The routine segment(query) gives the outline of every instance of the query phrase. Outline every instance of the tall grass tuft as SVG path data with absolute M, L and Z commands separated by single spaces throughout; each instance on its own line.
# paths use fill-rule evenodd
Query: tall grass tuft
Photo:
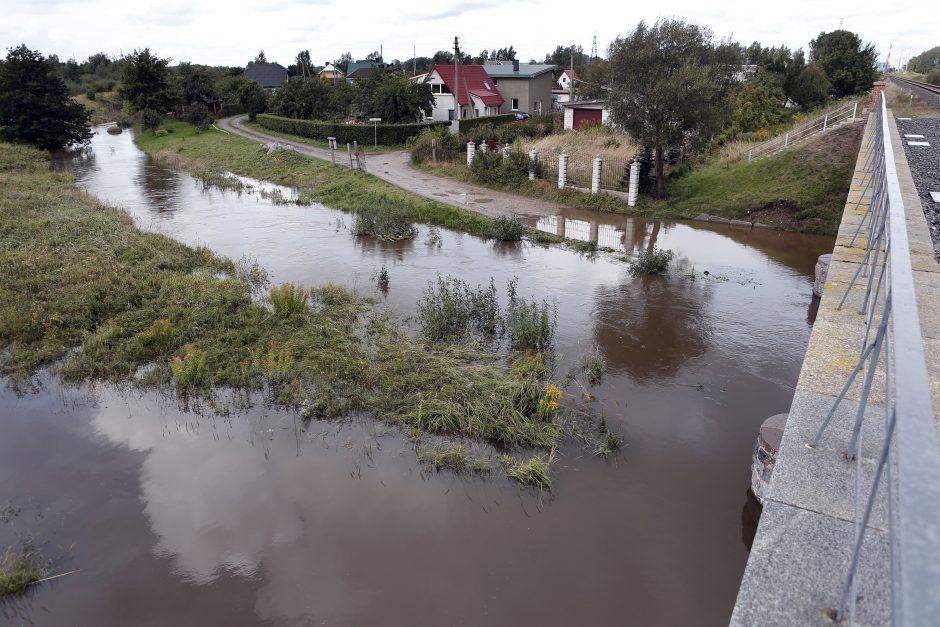
M 192 344 L 185 344 L 183 348 L 183 355 L 173 358 L 170 363 L 170 367 L 177 384 L 178 391 L 183 394 L 200 387 L 207 385 L 209 381 L 207 365 L 207 353 Z
M 469 472 L 477 474 L 487 474 L 490 469 L 488 462 L 484 459 L 480 458 L 475 459 L 465 447 L 459 444 L 444 448 L 423 449 L 418 451 L 418 461 L 427 468 L 439 472 L 443 470 L 449 470 L 456 473 Z
M 385 241 L 395 241 L 414 238 L 417 232 L 414 222 L 415 218 L 414 212 L 403 205 L 385 201 L 366 208 L 356 209 L 352 232 L 357 236 L 370 236 Z
M 520 241 L 527 232 L 527 228 L 517 216 L 499 216 L 491 220 L 486 233 L 487 237 L 500 241 Z
M 525 485 L 535 487 L 541 490 L 552 490 L 552 482 L 550 471 L 551 455 L 548 459 L 543 455 L 535 455 L 527 460 L 519 461 L 509 456 L 503 458 L 504 467 L 507 476 Z
M 515 279 L 509 282 L 507 289 L 509 300 L 504 321 L 505 332 L 508 337 L 511 350 L 518 351 L 543 352 L 548 350 L 552 347 L 557 318 L 557 311 L 554 305 L 544 300 L 538 303 L 535 299 L 528 301 L 518 297 L 516 287 L 517 283 Z
M 32 584 L 43 578 L 46 574 L 46 570 L 35 562 L 32 553 L 28 550 L 20 552 L 10 545 L 0 556 L 0 597 L 17 594 L 23 592 Z
M 437 284 L 429 283 L 422 298 L 417 305 L 417 318 L 426 338 L 433 342 L 457 342 L 464 341 L 476 334 L 478 338 L 485 340 L 491 339 L 498 333 L 500 325 L 500 311 L 495 284 L 492 280 L 487 288 L 472 288 L 465 281 L 452 277 L 445 278 L 438 275 Z
M 285 283 L 280 286 L 271 289 L 269 295 L 269 301 L 273 307 L 275 314 L 286 317 L 295 314 L 305 312 L 307 308 L 308 293 L 304 289 L 299 286 L 289 283 Z
M 651 275 L 663 275 L 668 273 L 670 263 L 674 255 L 673 251 L 669 250 L 659 249 L 654 247 L 652 251 L 643 251 L 629 262 L 629 270 L 632 276 Z

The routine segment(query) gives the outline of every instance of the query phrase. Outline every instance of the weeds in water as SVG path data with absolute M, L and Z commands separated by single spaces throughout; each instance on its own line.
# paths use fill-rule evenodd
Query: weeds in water
M 604 362 L 598 348 L 596 346 L 591 354 L 583 357 L 580 361 L 580 366 L 583 372 L 587 375 L 589 382 L 593 385 L 598 385 L 601 381 L 604 369 Z
M 533 300 L 527 301 L 518 297 L 517 292 L 517 280 L 513 279 L 507 286 L 509 301 L 504 320 L 504 330 L 509 339 L 510 349 L 516 351 L 544 352 L 551 349 L 557 320 L 557 311 L 554 305 L 544 300 L 540 302 Z
M 183 355 L 175 357 L 170 361 L 170 367 L 176 381 L 178 392 L 183 394 L 208 384 L 207 353 L 192 344 L 185 344 L 183 348 Z
M 385 241 L 395 241 L 414 238 L 418 231 L 414 224 L 415 218 L 413 212 L 404 206 L 387 202 L 383 202 L 370 207 L 356 210 L 352 231 L 357 236 L 370 236 Z
M 588 255 L 594 255 L 598 250 L 598 245 L 596 241 L 566 240 L 565 245 L 569 248 L 581 254 Z
M 318 386 L 316 396 L 312 401 L 308 398 L 304 403 L 301 409 L 301 415 L 304 419 L 308 420 L 312 418 L 327 419 L 333 419 L 338 417 L 345 413 L 349 407 L 348 402 L 335 393 L 332 387 L 328 385 Z
M 601 438 L 597 443 L 595 449 L 595 455 L 606 460 L 622 447 L 623 437 L 611 431 L 607 424 L 605 415 L 601 414 L 598 426 L 598 432 Z
M 275 347 L 270 349 L 264 357 L 261 363 L 261 369 L 265 376 L 275 385 L 284 383 L 290 380 L 292 371 L 295 366 L 295 361 L 291 352 L 288 348 L 283 347 L 279 348 Z
M 433 226 L 429 228 L 428 236 L 425 243 L 430 247 L 440 248 L 442 244 L 442 238 L 439 229 Z
M 245 284 L 247 290 L 250 295 L 255 296 L 260 295 L 267 287 L 269 283 L 269 274 L 260 264 L 256 258 L 244 254 L 234 266 L 234 272 L 235 278 Z
M 387 292 L 389 288 L 389 274 L 387 268 L 383 265 L 377 275 L 376 278 L 377 287 L 384 292 Z
M 280 286 L 271 289 L 269 295 L 269 301 L 273 307 L 275 314 L 286 317 L 295 314 L 305 312 L 307 309 L 308 293 L 302 287 L 289 283 L 285 283 Z
M 443 470 L 449 470 L 456 473 L 470 472 L 476 474 L 486 474 L 491 470 L 488 461 L 482 458 L 474 458 L 463 445 L 454 445 L 446 448 L 438 448 L 429 450 L 423 449 L 418 451 L 418 461 L 427 468 L 439 472 Z
M 564 395 L 563 391 L 557 387 L 554 383 L 548 385 L 543 396 L 539 401 L 538 405 L 537 414 L 542 420 L 549 420 L 557 410 L 559 406 L 559 401 Z
M 177 332 L 174 326 L 170 320 L 164 318 L 155 321 L 140 334 L 141 338 L 145 345 L 152 347 L 162 353 L 170 351 L 175 343 Z
M 467 340 L 476 333 L 480 339 L 491 340 L 498 331 L 500 323 L 500 312 L 495 285 L 493 280 L 487 288 L 472 288 L 465 281 L 452 277 L 445 278 L 438 275 L 437 284 L 429 283 L 422 298 L 417 304 L 417 319 L 426 338 L 433 342 L 459 342 Z
M 37 563 L 33 554 L 26 546 L 23 551 L 19 551 L 13 546 L 9 546 L 0 556 L 0 597 L 22 593 L 32 584 L 37 582 L 46 576 L 47 570 Z
M 673 251 L 669 250 L 659 249 L 654 247 L 651 251 L 643 251 L 629 262 L 629 270 L 632 276 L 651 275 L 663 275 L 668 273 L 669 267 L 674 255 Z
M 499 216 L 491 220 L 487 229 L 486 236 L 497 241 L 520 241 L 526 233 L 527 228 L 517 216 Z
M 532 243 L 544 245 L 558 244 L 565 241 L 563 237 L 537 230 L 532 230 L 528 232 L 528 238 Z
M 320 287 L 314 288 L 311 292 L 314 298 L 326 308 L 342 308 L 351 305 L 355 302 L 355 298 L 351 293 L 341 286 L 332 283 L 328 283 Z
M 504 456 L 502 460 L 506 475 L 522 484 L 538 488 L 540 490 L 551 490 L 553 485 L 550 473 L 551 453 L 548 458 L 540 454 L 523 461 L 519 461 L 509 456 Z

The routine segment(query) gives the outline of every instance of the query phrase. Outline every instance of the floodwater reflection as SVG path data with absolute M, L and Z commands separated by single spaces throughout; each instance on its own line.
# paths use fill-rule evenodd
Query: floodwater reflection
M 220 190 L 155 164 L 132 144 L 133 133 L 95 136 L 90 150 L 60 154 L 56 166 L 73 173 L 82 189 L 127 210 L 139 226 L 237 259 L 248 254 L 269 270 L 273 283 L 289 281 L 313 288 L 332 281 L 374 298 L 376 271 L 386 265 L 391 283 L 381 306 L 402 319 L 412 315 L 425 287 L 443 273 L 477 285 L 494 280 L 503 299 L 505 283 L 517 277 L 519 296 L 555 301 L 558 317 L 554 379 L 567 385 L 568 398 L 603 412 L 610 428 L 625 437 L 625 450 L 607 463 L 573 446 L 563 446 L 554 470 L 554 497 L 534 495 L 498 475 L 483 479 L 423 472 L 407 437 L 369 419 L 298 424 L 296 415 L 259 406 L 220 415 L 183 412 L 172 398 L 103 386 L 70 390 L 51 382 L 44 392 L 20 398 L 0 391 L 4 436 L 0 441 L 0 502 L 42 504 L 43 514 L 29 526 L 62 570 L 82 568 L 81 574 L 38 589 L 14 621 L 56 625 L 193 624 L 570 625 L 574 624 L 727 625 L 747 555 L 742 539 L 741 493 L 747 488 L 753 439 L 764 417 L 787 410 L 809 335 L 813 265 L 818 254 L 831 250 L 833 239 L 672 221 L 655 221 L 573 210 L 537 221 L 536 227 L 617 251 L 584 257 L 564 248 L 492 241 L 420 225 L 415 240 L 388 243 L 352 236 L 350 215 L 316 204 L 304 207 L 274 203 L 260 194 Z M 654 247 L 674 250 L 678 269 L 669 277 L 633 278 L 621 256 Z M 596 349 L 607 365 L 600 385 L 588 386 L 580 361 Z M 10 525 L 0 525 L 0 545 L 17 537 Z

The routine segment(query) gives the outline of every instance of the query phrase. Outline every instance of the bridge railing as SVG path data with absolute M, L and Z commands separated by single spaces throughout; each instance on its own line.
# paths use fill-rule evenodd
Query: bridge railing
M 855 286 L 864 286 L 859 314 L 866 316 L 866 331 L 855 368 L 809 446 L 818 445 L 836 410 L 857 378 L 861 377 L 861 397 L 850 440 L 846 444 L 846 457 L 855 460 L 855 510 L 854 539 L 849 571 L 843 574 L 843 590 L 833 617 L 837 623 L 855 624 L 859 555 L 882 482 L 884 486 L 887 512 L 891 581 L 891 621 L 893 625 L 935 625 L 940 623 L 940 458 L 915 289 L 905 213 L 891 139 L 886 101 L 882 94 L 878 114 L 870 116 L 869 123 L 875 125 L 868 138 L 871 150 L 865 169 L 867 184 L 858 205 L 868 196 L 871 202 L 850 243 L 861 237 L 867 240 L 864 256 L 838 307 L 842 309 Z M 869 407 L 876 376 L 884 378 L 884 439 L 870 489 L 863 489 L 862 454 L 863 420 Z

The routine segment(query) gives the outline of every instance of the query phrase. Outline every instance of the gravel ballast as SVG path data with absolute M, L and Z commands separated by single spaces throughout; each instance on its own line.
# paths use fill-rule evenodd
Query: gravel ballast
M 923 135 L 923 140 L 915 140 L 929 143 L 929 146 L 917 145 L 909 145 L 906 139 L 903 143 L 913 180 L 922 204 L 926 219 L 930 229 L 936 258 L 940 261 L 940 203 L 934 202 L 930 192 L 940 192 L 940 119 L 913 119 L 896 121 L 901 134 Z

